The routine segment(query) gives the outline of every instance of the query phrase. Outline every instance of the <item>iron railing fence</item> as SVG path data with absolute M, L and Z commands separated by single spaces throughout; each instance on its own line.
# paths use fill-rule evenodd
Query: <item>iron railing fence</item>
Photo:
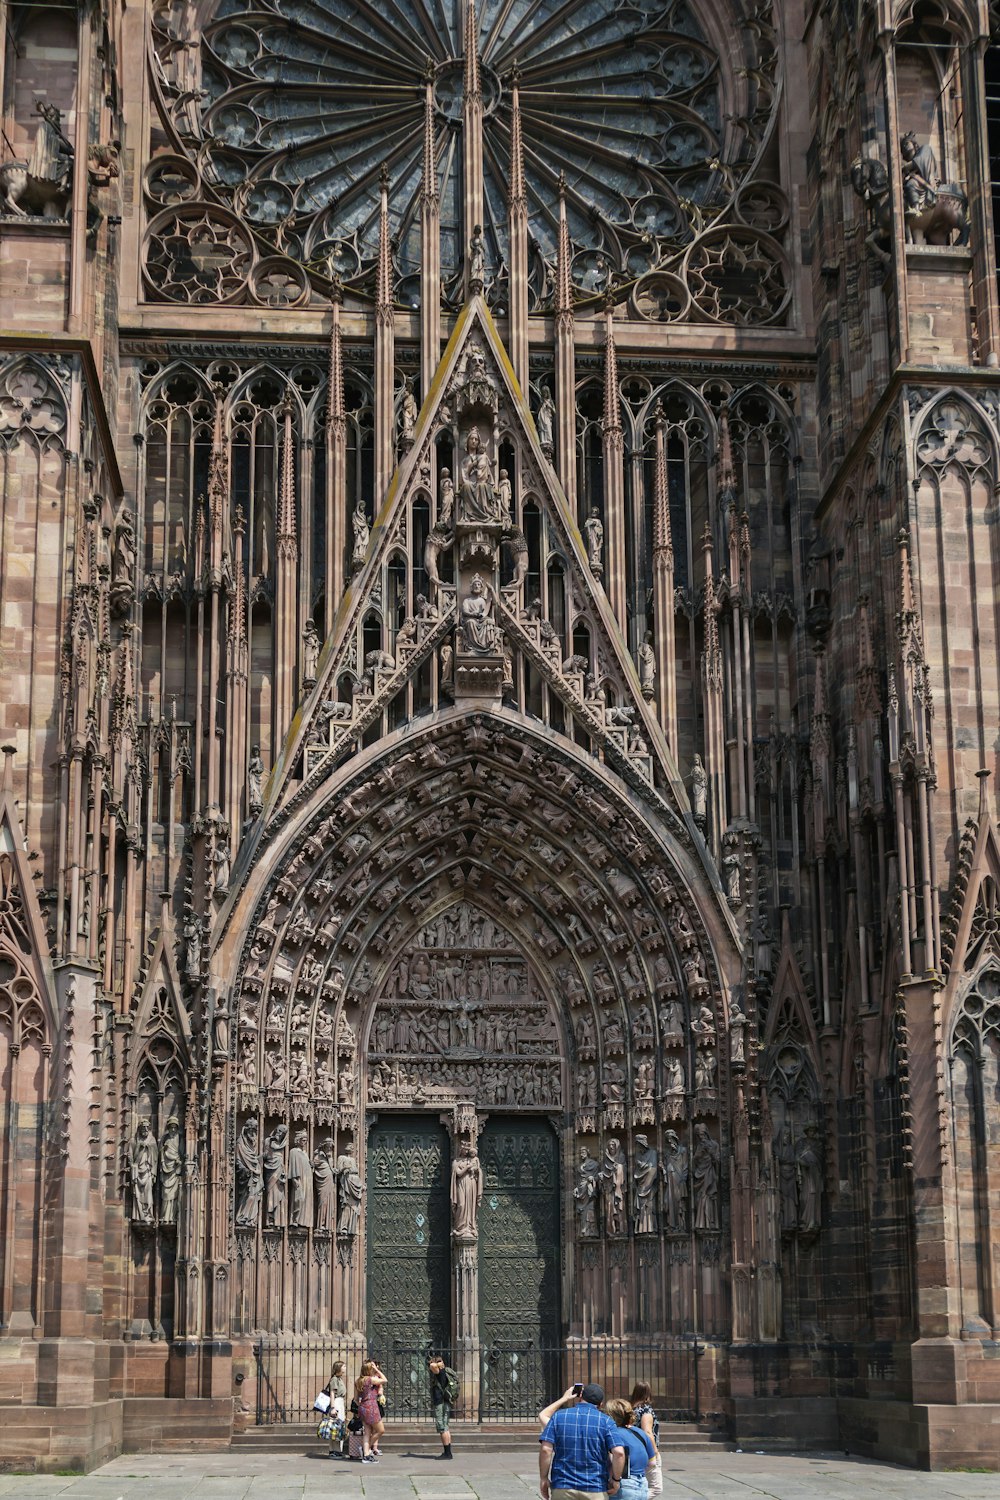
M 593 1337 L 549 1345 L 510 1338 L 460 1348 L 436 1347 L 460 1378 L 460 1393 L 452 1411 L 455 1422 L 532 1424 L 541 1408 L 575 1381 L 600 1384 L 608 1395 L 629 1396 L 635 1383 L 644 1382 L 652 1389 L 653 1405 L 662 1421 L 695 1421 L 701 1417 L 698 1360 L 705 1347 L 693 1338 L 672 1340 Z M 300 1423 L 312 1420 L 315 1395 L 328 1383 L 334 1362 L 345 1362 L 349 1410 L 354 1384 L 365 1358 L 375 1358 L 386 1375 L 387 1424 L 431 1425 L 433 1412 L 427 1357 L 432 1345 L 381 1339 L 367 1347 L 360 1339 L 334 1335 L 291 1337 L 265 1336 L 256 1343 L 257 1379 L 257 1422 L 261 1425 Z

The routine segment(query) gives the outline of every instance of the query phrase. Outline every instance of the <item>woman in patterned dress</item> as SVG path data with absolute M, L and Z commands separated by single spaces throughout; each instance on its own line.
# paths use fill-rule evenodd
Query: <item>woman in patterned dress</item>
M 363 1462 L 379 1462 L 378 1440 L 385 1430 L 378 1398 L 386 1383 L 385 1377 L 374 1360 L 368 1360 L 363 1364 L 355 1386 L 355 1397 L 358 1407 L 358 1414 L 364 1426 Z

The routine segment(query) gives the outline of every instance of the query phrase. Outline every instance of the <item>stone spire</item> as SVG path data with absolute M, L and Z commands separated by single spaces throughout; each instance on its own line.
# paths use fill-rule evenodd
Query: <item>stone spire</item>
M 725 738 L 722 655 L 719 641 L 717 611 L 713 565 L 713 544 L 710 527 L 706 524 L 702 539 L 705 573 L 703 619 L 703 646 L 701 667 L 705 748 L 705 768 L 708 780 L 708 807 L 709 815 L 708 842 L 717 861 L 720 857 L 722 833 L 727 823 L 725 801 Z
M 484 198 L 483 175 L 483 104 L 478 51 L 478 25 L 474 0 L 466 0 L 464 35 L 463 155 L 464 177 L 464 211 L 463 230 L 466 242 L 466 290 L 468 295 L 470 281 L 469 250 L 473 235 L 482 228 Z
M 559 227 L 557 248 L 555 302 L 556 360 L 556 401 L 558 426 L 557 471 L 572 512 L 576 510 L 576 441 L 575 340 L 570 273 L 570 244 L 566 211 L 566 180 L 561 174 L 559 186 Z
M 325 634 L 330 634 L 344 588 L 347 519 L 346 514 L 346 422 L 341 318 L 343 295 L 340 279 L 335 277 L 331 293 L 331 318 L 326 433 L 326 549 Z
M 627 634 L 627 591 L 625 541 L 624 443 L 621 421 L 617 356 L 613 322 L 614 314 L 613 304 L 609 298 L 605 306 L 604 380 L 602 436 L 604 477 L 605 522 L 607 545 L 605 573 L 605 588 L 614 613 L 623 631 Z
M 655 411 L 655 453 L 654 476 L 653 543 L 654 597 L 653 603 L 659 716 L 669 745 L 675 756 L 677 752 L 677 711 L 674 594 L 674 557 L 671 533 L 668 478 L 666 454 L 666 422 L 662 407 L 658 401 Z
M 440 201 L 437 176 L 436 143 L 434 123 L 433 62 L 428 57 L 425 78 L 424 132 L 421 195 L 421 397 L 429 390 L 440 356 L 441 332 L 440 294 Z
M 383 165 L 380 187 L 379 231 L 376 294 L 375 383 L 375 489 L 374 506 L 376 514 L 384 500 L 393 471 L 394 433 L 393 391 L 394 387 L 394 320 L 390 231 L 388 207 L 388 171 Z
M 523 393 L 527 393 L 529 373 L 528 348 L 528 219 L 519 88 L 519 71 L 515 68 L 511 81 L 511 109 L 512 113 L 510 175 L 508 202 L 508 224 L 510 248 L 510 355 L 515 374 Z
M 298 549 L 296 521 L 293 413 L 294 407 L 291 392 L 288 388 L 279 413 L 284 424 L 276 536 L 276 629 L 275 694 L 275 742 L 279 743 L 288 731 L 293 711 L 296 663 L 298 643 L 298 600 L 297 577 Z

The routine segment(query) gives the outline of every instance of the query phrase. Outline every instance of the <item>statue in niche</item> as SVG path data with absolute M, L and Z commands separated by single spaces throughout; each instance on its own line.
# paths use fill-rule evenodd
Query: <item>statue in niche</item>
M 352 569 L 359 569 L 363 564 L 367 553 L 370 536 L 370 529 L 367 519 L 363 502 L 359 501 L 356 506 L 352 518 L 353 544 L 351 562 Z
M 717 1067 L 717 1061 L 714 1051 L 707 1049 L 699 1049 L 695 1055 L 695 1086 L 696 1092 L 711 1092 L 715 1090 Z
M 302 676 L 304 685 L 309 685 L 315 682 L 321 644 L 316 625 L 312 620 L 308 620 L 303 628 L 302 637 Z
M 439 571 L 439 559 L 441 551 L 452 544 L 452 534 L 450 525 L 441 519 L 430 528 L 424 547 L 424 569 L 432 585 L 440 590 L 443 586 Z
M 504 539 L 504 546 L 513 568 L 513 573 L 509 584 L 505 586 L 504 592 L 514 593 L 521 589 L 529 567 L 529 553 L 526 537 L 520 528 L 509 526 L 508 532 Z
M 468 1241 L 478 1239 L 478 1214 L 483 1192 L 482 1172 L 479 1159 L 471 1142 L 465 1141 L 462 1146 L 459 1155 L 453 1160 L 451 1182 L 451 1199 L 453 1234 L 458 1239 Z
M 637 1064 L 635 1074 L 635 1095 L 637 1099 L 651 1099 L 655 1091 L 655 1069 L 653 1061 L 648 1057 L 643 1059 Z
M 536 419 L 536 423 L 540 444 L 547 456 L 551 457 L 554 446 L 554 435 L 555 405 L 550 391 L 547 386 L 542 389 L 541 401 Z
M 628 1234 L 626 1188 L 627 1161 L 619 1139 L 613 1136 L 607 1141 L 601 1175 L 605 1229 L 609 1237 L 618 1237 Z
M 708 1044 L 714 1041 L 716 1036 L 714 1014 L 710 1006 L 704 1004 L 699 1007 L 698 1015 L 691 1021 L 691 1030 L 700 1043 Z
M 577 1184 L 573 1191 L 577 1207 L 578 1232 L 581 1238 L 597 1237 L 597 1199 L 601 1170 L 600 1163 L 591 1156 L 587 1147 L 582 1145 L 581 1150 Z
M 264 1223 L 267 1228 L 284 1227 L 286 1216 L 286 1193 L 285 1146 L 287 1139 L 287 1125 L 279 1124 L 266 1139 L 263 1158 L 264 1200 Z
M 179 1124 L 175 1116 L 170 1116 L 166 1121 L 160 1146 L 159 1167 L 160 1201 L 160 1219 L 162 1223 L 173 1224 L 177 1222 L 183 1162 L 183 1155 Z
M 805 1234 L 820 1229 L 822 1189 L 822 1165 L 817 1127 L 811 1122 L 806 1124 L 796 1144 L 795 1153 L 798 1199 L 797 1228 Z
M 471 580 L 469 591 L 461 600 L 460 611 L 461 627 L 465 651 L 475 655 L 498 655 L 502 647 L 501 633 L 493 618 L 493 603 L 482 576 L 477 572 Z
M 462 463 L 458 495 L 460 520 L 467 523 L 482 524 L 495 524 L 499 518 L 497 498 L 489 458 L 484 448 L 478 427 L 473 426 L 468 433 L 465 446 L 466 456 Z
M 798 1225 L 797 1165 L 795 1143 L 790 1120 L 786 1120 L 784 1126 L 779 1130 L 774 1146 L 774 1155 L 778 1168 L 778 1183 L 781 1211 L 781 1227 L 784 1232 L 793 1233 Z
M 213 895 L 222 896 L 227 895 L 231 866 L 231 852 L 228 839 L 225 834 L 220 833 L 212 854 L 214 876 Z
M 334 1227 L 336 1200 L 336 1174 L 330 1154 L 330 1147 L 325 1144 L 317 1145 L 313 1168 L 313 1182 L 315 1209 L 315 1229 L 319 1232 L 331 1233 Z
M 133 1200 L 133 1219 L 141 1223 L 152 1223 L 154 1219 L 154 1191 L 157 1177 L 158 1149 L 148 1120 L 140 1120 L 130 1148 L 130 1172 Z
M 188 975 L 192 982 L 198 983 L 201 977 L 202 957 L 202 929 L 201 920 L 192 912 L 185 920 L 183 930 L 185 941 L 185 965 Z
M 228 1058 L 230 1050 L 230 1014 L 227 1002 L 224 998 L 217 998 L 213 1012 L 212 1025 L 212 1043 L 214 1057 L 223 1059 Z
M 683 1061 L 679 1055 L 673 1054 L 665 1060 L 665 1094 L 672 1097 L 683 1096 L 686 1090 L 685 1074 Z
M 603 571 L 604 526 L 597 506 L 591 508 L 590 514 L 583 526 L 588 550 L 588 560 L 592 574 L 599 577 Z
M 356 1237 L 359 1231 L 360 1218 L 365 1189 L 354 1156 L 350 1154 L 342 1154 L 337 1161 L 337 1171 L 340 1199 L 340 1210 L 337 1227 L 338 1235 L 351 1238 Z
M 259 744 L 254 744 L 252 748 L 247 773 L 247 807 L 251 816 L 259 814 L 263 807 L 263 793 L 262 789 L 264 774 L 264 764 L 261 756 Z
M 695 1229 L 716 1230 L 720 1227 L 719 1212 L 719 1194 L 720 1148 L 703 1123 L 697 1123 L 694 1128 L 694 1143 L 691 1161 L 695 1206 Z
M 654 697 L 656 674 L 656 661 L 651 632 L 647 632 L 637 652 L 637 660 L 640 683 L 640 689 L 645 699 L 650 700 Z
M 289 1152 L 287 1174 L 290 1192 L 289 1226 L 311 1228 L 313 1221 L 313 1166 L 307 1151 L 308 1136 L 306 1130 L 299 1130 L 294 1135 L 292 1148 Z
M 123 506 L 116 526 L 114 552 L 112 562 L 109 598 L 112 613 L 117 617 L 123 617 L 129 613 L 135 590 L 136 538 L 134 520 L 128 506 Z
M 738 996 L 734 994 L 731 998 L 729 1027 L 730 1039 L 730 1060 L 735 1064 L 744 1065 L 746 1060 L 745 1053 L 745 1034 L 748 1021 Z
M 652 1045 L 654 1038 L 654 1027 L 652 1015 L 649 1006 L 643 1002 L 637 1009 L 634 1015 L 632 1033 L 634 1042 L 639 1048 Z
M 623 1067 L 612 1059 L 605 1061 L 603 1073 L 604 1084 L 603 1097 L 606 1104 L 618 1104 L 623 1103 L 625 1098 L 626 1075 Z
M 401 404 L 401 414 L 402 442 L 408 446 L 413 444 L 418 413 L 418 408 L 413 389 L 413 380 L 409 377 L 405 380 Z
M 454 485 L 448 468 L 441 468 L 439 484 L 438 524 L 447 529 L 451 526 L 453 517 L 455 500 Z
M 664 1202 L 667 1230 L 671 1232 L 686 1232 L 688 1225 L 688 1212 L 687 1208 L 689 1167 L 687 1147 L 680 1140 L 676 1131 L 669 1129 L 664 1134 L 664 1156 L 662 1164 L 662 1171 L 664 1182 Z
M 596 1074 L 593 1065 L 578 1070 L 576 1083 L 577 1109 L 586 1109 L 593 1106 L 596 1083 Z
M 632 1174 L 633 1204 L 633 1225 L 635 1234 L 655 1234 L 659 1230 L 656 1202 L 656 1194 L 659 1178 L 659 1158 L 657 1150 L 651 1146 L 645 1134 L 637 1134 L 635 1138 L 636 1149 Z
M 256 1118 L 250 1117 L 245 1122 L 237 1142 L 235 1167 L 236 1207 L 235 1221 L 237 1226 L 256 1226 L 264 1190 L 264 1182 L 261 1155 L 258 1148 L 258 1124 Z
M 0 194 L 4 201 L 4 211 L 16 217 L 62 218 L 66 215 L 69 181 L 74 159 L 74 149 L 61 127 L 61 113 L 57 107 L 39 100 L 35 105 L 40 118 L 29 160 L 19 159 L 6 161 L 0 168 Z M 22 199 L 28 206 L 23 208 Z
M 707 819 L 707 790 L 708 786 L 707 775 L 700 754 L 694 753 L 691 777 L 691 802 L 694 819 L 699 828 L 704 831 Z
M 603 1029 L 605 1047 L 608 1052 L 624 1052 L 625 1042 L 624 1032 L 620 1017 L 612 1011 L 605 1019 Z
M 513 526 L 513 492 L 509 474 L 505 468 L 501 468 L 499 472 L 499 479 L 497 491 L 499 510 L 499 517 L 502 525 L 508 528 Z
M 469 247 L 469 285 L 471 291 L 482 290 L 485 282 L 485 246 L 482 225 L 476 224 L 474 228 Z

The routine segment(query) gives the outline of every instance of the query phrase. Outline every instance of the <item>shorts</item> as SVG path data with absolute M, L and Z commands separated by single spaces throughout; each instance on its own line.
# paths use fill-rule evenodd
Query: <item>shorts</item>
M 594 1492 L 575 1489 L 562 1489 L 552 1488 L 551 1493 L 551 1500 L 608 1500 L 607 1491 Z
M 434 1415 L 436 1431 L 440 1434 L 449 1429 L 450 1424 L 451 1410 L 450 1402 L 434 1402 Z

